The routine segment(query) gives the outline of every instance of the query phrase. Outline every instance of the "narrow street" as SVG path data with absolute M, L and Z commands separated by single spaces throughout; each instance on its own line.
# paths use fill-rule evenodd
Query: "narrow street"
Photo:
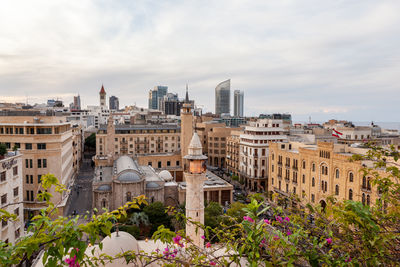
M 82 161 L 79 173 L 75 181 L 75 184 L 72 190 L 71 200 L 69 202 L 69 206 L 67 210 L 67 216 L 74 215 L 74 214 L 78 215 L 85 215 L 88 210 L 91 214 L 92 206 L 92 182 L 93 178 L 94 170 L 91 165 L 91 159 L 86 156 Z

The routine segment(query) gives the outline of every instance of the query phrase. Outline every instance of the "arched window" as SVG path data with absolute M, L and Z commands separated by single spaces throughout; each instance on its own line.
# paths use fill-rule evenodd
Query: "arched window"
M 362 184 L 362 188 L 366 189 L 367 188 L 366 183 L 366 178 L 367 177 L 363 176 Z
M 155 203 L 154 202 L 155 199 L 153 195 L 151 198 L 151 203 Z
M 304 170 L 306 167 L 306 163 L 303 159 L 302 166 Z
M 272 152 L 271 158 L 272 156 L 272 160 L 274 160 L 274 154 Z
M 327 190 L 327 186 L 328 184 L 325 180 L 325 189 L 324 187 L 326 193 Z
M 312 163 L 312 171 L 315 172 L 315 163 Z
M 302 178 L 302 183 L 305 183 L 305 175 L 303 173 Z
M 370 195 L 367 195 L 367 205 L 370 206 Z
M 369 177 L 367 180 L 367 189 L 370 190 L 371 190 L 371 186 L 370 179 Z
M 353 193 L 352 189 L 349 189 L 349 200 L 353 200 Z
M 338 178 L 340 177 L 340 173 L 339 169 L 336 169 L 335 173 L 335 177 Z
M 127 192 L 126 195 L 126 201 L 128 202 L 132 201 L 132 199 L 131 192 Z
M 365 195 L 363 192 L 362 197 L 362 204 L 365 205 L 366 199 L 365 200 Z
M 101 202 L 102 209 L 103 208 L 107 208 L 107 201 L 104 197 Z
M 353 182 L 354 178 L 354 175 L 351 171 L 349 174 L 349 182 Z
M 335 188 L 335 195 L 339 195 L 339 185 L 336 185 Z
M 312 187 L 316 186 L 315 185 L 315 178 L 313 176 L 312 181 Z

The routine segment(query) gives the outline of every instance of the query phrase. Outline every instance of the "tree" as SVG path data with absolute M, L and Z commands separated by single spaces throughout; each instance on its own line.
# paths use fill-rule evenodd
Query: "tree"
M 87 147 L 92 149 L 96 149 L 96 135 L 97 134 L 93 133 L 85 139 L 85 146 L 87 146 Z
M 141 225 L 149 225 L 149 219 L 145 212 L 136 212 L 132 214 L 128 221 L 132 224 L 137 226 L 138 228 Z
M 221 217 L 223 213 L 223 210 L 220 204 L 216 202 L 211 202 L 205 207 L 204 212 L 204 219 L 205 225 L 206 227 L 210 227 L 213 229 L 218 227 L 220 223 Z
M 232 218 L 236 220 L 237 222 L 241 222 L 246 214 L 246 213 L 243 209 L 248 205 L 239 202 L 236 202 L 232 203 L 230 208 L 227 211 L 227 216 Z
M 149 205 L 144 207 L 143 211 L 147 216 L 151 225 L 151 234 L 153 234 L 158 228 L 161 224 L 167 228 L 171 227 L 171 218 L 166 212 L 166 208 L 163 203 L 159 202 L 154 202 Z
M 7 152 L 7 148 L 5 144 L 1 143 L 0 144 L 0 156 L 4 157 L 4 156 Z

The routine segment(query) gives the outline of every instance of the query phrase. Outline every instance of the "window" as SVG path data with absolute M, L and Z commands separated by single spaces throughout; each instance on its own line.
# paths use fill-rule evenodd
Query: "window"
M 19 227 L 16 231 L 15 229 L 15 239 L 19 238 L 20 236 L 20 229 Z
M 42 168 L 42 161 L 43 160 L 39 159 L 37 161 L 38 168 Z
M 313 176 L 312 181 L 312 187 L 316 186 L 315 185 L 315 178 Z
M 0 182 L 2 182 L 6 181 L 6 171 L 2 171 L 4 172 L 1 172 L 0 177 Z
M 171 162 L 169 161 L 167 161 L 167 166 L 171 166 Z
M 47 159 L 43 159 L 43 168 L 47 168 Z
M 349 189 L 349 200 L 353 200 L 353 193 L 352 189 Z
M 52 128 L 37 128 L 37 134 L 52 134 Z
M 126 195 L 126 201 L 128 202 L 132 201 L 132 199 L 131 192 L 127 192 Z
M 152 162 L 148 162 L 148 165 L 151 166 L 152 166 Z
M 289 186 L 290 185 L 286 184 L 286 191 L 288 194 L 289 190 Z
M 162 164 L 162 162 L 160 161 L 158 161 L 158 168 L 161 168 Z
M 6 227 L 8 223 L 8 221 L 4 220 L 2 220 L 2 227 Z M 8 239 L 6 240 L 7 242 L 5 243 L 8 243 Z
M 180 161 L 176 161 L 176 166 L 180 166 Z
M 306 167 L 306 162 L 304 160 L 302 163 L 302 168 L 305 169 Z
M 26 193 L 26 200 L 29 201 L 33 201 L 34 200 L 33 195 L 33 191 L 31 190 L 27 190 Z
M 25 146 L 25 150 L 32 150 L 32 143 L 26 143 Z
M 14 210 L 14 214 L 18 216 L 19 216 L 19 208 L 17 208 Z
M 353 182 L 354 178 L 354 176 L 352 172 L 350 172 L 349 175 L 349 182 Z
M 19 193 L 19 188 L 17 187 L 13 189 L 13 193 L 14 197 L 17 197 Z
M 106 199 L 102 199 L 101 203 L 102 207 L 102 208 L 106 208 L 107 203 Z
M 312 171 L 315 172 L 315 163 L 312 163 Z
M 305 181 L 305 175 L 303 173 L 302 178 L 302 182 L 304 185 Z
M 40 184 L 41 183 L 41 179 L 42 175 L 38 175 L 38 183 Z
M 336 185 L 335 188 L 335 195 L 339 195 L 339 185 Z
M 7 194 L 3 194 L 1 197 L 1 204 L 3 205 L 7 203 Z
M 37 145 L 37 149 L 40 150 L 46 150 L 46 143 L 38 143 Z
M 27 158 L 25 161 L 26 168 L 29 168 L 29 160 Z
M 366 178 L 367 177 L 363 176 L 362 184 L 362 188 L 365 189 L 367 188 L 366 183 Z
M 340 173 L 339 169 L 336 169 L 335 173 L 335 177 L 338 178 L 340 177 Z
M 367 205 L 370 206 L 370 197 L 371 196 L 367 195 Z
M 315 195 L 313 194 L 311 194 L 311 201 L 314 202 L 315 202 Z
M 16 175 L 18 175 L 18 166 L 14 166 L 16 167 L 13 167 L 13 173 L 14 177 Z
M 365 194 L 365 193 L 363 193 L 362 196 L 362 203 L 364 206 L 366 201 Z

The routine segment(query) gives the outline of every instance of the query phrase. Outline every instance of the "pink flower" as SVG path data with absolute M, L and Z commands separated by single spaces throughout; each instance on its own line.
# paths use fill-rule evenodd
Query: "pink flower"
M 279 237 L 275 235 L 273 239 L 276 240 L 274 241 L 281 239 Z
M 267 219 L 264 219 L 264 223 L 268 224 L 269 226 L 270 222 L 268 219 Z
M 290 218 L 289 217 L 285 217 L 284 219 L 286 222 L 290 222 Z
M 174 243 L 179 245 L 182 238 L 180 235 L 177 235 L 177 236 L 173 238 L 173 241 Z
M 283 221 L 282 217 L 279 216 L 275 216 L 276 221 L 280 222 L 278 223 L 283 223 Z
M 209 264 L 212 266 L 215 266 L 217 264 L 213 261 L 212 260 Z
M 349 256 L 345 261 L 346 262 L 351 262 L 352 260 L 353 259 Z
M 247 216 L 245 216 L 244 215 L 243 220 L 251 222 L 255 222 L 254 221 L 251 217 Z
M 73 258 L 66 259 L 64 260 L 66 264 L 67 263 L 69 267 L 80 267 L 79 263 L 77 262 L 76 261 L 76 256 L 75 254 Z
M 332 242 L 332 238 L 327 238 L 326 241 L 328 245 L 329 243 L 329 246 Z
M 292 233 L 290 230 L 287 230 L 287 234 L 289 237 Z
M 204 241 L 205 237 L 203 234 L 201 237 Z
M 211 246 L 211 245 L 208 241 L 206 244 L 206 248 L 210 248 Z

